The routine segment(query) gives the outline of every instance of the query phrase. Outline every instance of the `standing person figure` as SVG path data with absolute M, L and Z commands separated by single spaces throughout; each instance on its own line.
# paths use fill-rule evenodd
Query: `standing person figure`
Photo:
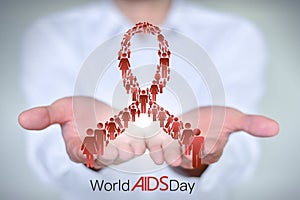
M 119 64 L 119 68 L 122 72 L 122 77 L 125 78 L 127 70 L 129 70 L 130 66 L 130 64 L 128 58 L 126 58 L 126 54 L 123 54 Z
M 107 125 L 107 130 L 109 135 L 109 139 L 112 140 L 114 140 L 115 139 L 117 135 L 116 132 L 117 134 L 117 129 L 116 124 L 114 120 L 114 118 L 110 118 L 110 119 Z
M 201 133 L 200 129 L 195 129 L 194 132 L 194 136 L 193 141 L 191 146 L 192 152 L 192 164 L 193 168 L 200 168 L 201 166 L 201 156 L 202 152 L 204 149 L 204 137 L 199 135 L 201 134 Z
M 178 117 L 175 117 L 171 127 L 172 134 L 172 138 L 174 139 L 178 139 L 179 134 L 181 126 L 180 120 L 179 122 L 178 119 L 179 121 Z
M 87 135 L 84 139 L 81 146 L 81 150 L 86 157 L 86 161 L 85 163 L 87 167 L 93 168 L 94 166 L 94 155 L 97 154 L 98 150 L 98 146 L 96 140 L 96 139 L 93 134 L 93 130 L 91 129 L 87 129 L 86 133 Z
M 149 99 L 148 93 L 147 95 L 145 90 L 142 90 L 141 94 L 140 95 L 141 112 L 142 113 L 146 113 L 146 106 L 148 102 L 148 97 Z
M 134 103 L 130 106 L 131 121 L 134 122 L 135 122 L 135 118 L 137 111 L 137 110 Z
M 153 121 L 156 121 L 157 119 L 158 109 L 156 104 L 155 103 L 152 107 L 151 112 L 153 117 Z
M 116 123 L 120 129 L 123 129 L 123 126 L 121 120 L 119 116 L 122 115 L 123 111 L 120 111 L 118 115 L 114 115 L 114 119 Z
M 104 128 L 103 123 L 98 123 L 97 126 L 98 129 L 95 129 L 94 134 L 94 136 L 96 140 L 98 146 L 98 150 L 97 155 L 103 155 L 104 151 L 104 146 L 106 142 L 106 130 Z
M 174 115 L 169 115 L 168 119 L 167 120 L 167 124 L 166 122 L 165 128 L 168 128 L 173 121 L 174 119 Z M 167 113 L 168 113 L 168 112 L 167 111 Z
M 150 91 L 153 101 L 156 102 L 156 96 L 159 92 L 159 88 L 156 82 L 157 81 L 153 81 L 151 87 L 150 86 Z
M 180 138 L 180 140 L 182 144 L 184 149 L 184 153 L 185 155 L 189 155 L 191 154 L 191 150 L 192 146 L 191 145 L 193 141 L 194 132 L 191 128 L 191 124 L 189 123 L 185 123 L 185 129 L 184 129 Z
M 128 128 L 128 121 L 132 120 L 131 119 L 130 114 L 128 110 L 128 108 L 125 108 L 123 112 L 121 117 L 124 122 L 124 127 L 127 128 Z
M 166 113 L 163 107 L 161 107 L 159 112 L 158 113 L 158 119 L 160 122 L 160 127 L 164 127 L 164 122 L 167 116 L 166 117 Z

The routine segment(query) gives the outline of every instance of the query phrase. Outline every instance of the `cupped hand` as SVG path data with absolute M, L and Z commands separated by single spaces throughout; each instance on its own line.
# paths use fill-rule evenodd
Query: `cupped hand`
M 253 136 L 260 137 L 271 137 L 277 135 L 280 127 L 277 122 L 269 118 L 258 115 L 251 115 L 245 114 L 233 108 L 217 106 L 212 106 L 208 107 L 202 107 L 187 113 L 182 116 L 184 123 L 187 122 L 191 123 L 196 128 L 200 128 L 202 133 L 201 134 L 204 138 L 204 149 L 202 153 L 202 164 L 205 166 L 217 162 L 220 158 L 227 142 L 231 134 L 239 131 L 243 131 Z M 150 151 L 150 156 L 156 164 L 161 164 L 165 162 L 172 166 L 179 166 L 188 169 L 193 169 L 191 156 L 186 156 L 178 140 L 173 140 L 170 136 L 163 132 L 162 132 L 146 140 L 147 147 Z
M 85 158 L 80 148 L 87 128 L 96 128 L 97 123 L 100 121 L 105 122 L 113 115 L 112 108 L 105 104 L 92 98 L 86 97 L 67 97 L 58 100 L 48 106 L 36 107 L 22 112 L 19 116 L 19 122 L 22 127 L 29 130 L 42 130 L 53 124 L 59 124 L 62 130 L 62 134 L 65 144 L 67 153 L 72 161 L 79 163 L 85 163 Z M 129 160 L 144 153 L 146 148 L 144 141 L 136 138 L 131 137 L 125 134 L 122 134 L 108 144 L 105 148 L 104 154 L 95 158 L 94 168 L 99 169 L 111 164 L 118 164 Z

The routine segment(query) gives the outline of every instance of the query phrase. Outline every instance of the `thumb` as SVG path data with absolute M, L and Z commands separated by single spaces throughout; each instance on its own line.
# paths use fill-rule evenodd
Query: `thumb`
M 51 125 L 51 118 L 49 115 L 49 111 L 48 106 L 44 106 L 42 107 L 38 107 L 27 110 L 21 113 L 18 118 L 19 123 L 24 129 L 33 130 L 41 130 Z
M 65 98 L 59 100 L 55 102 L 51 105 L 49 106 L 45 106 L 37 107 L 27 110 L 23 112 L 19 115 L 18 120 L 19 124 L 25 129 L 32 130 L 40 130 L 44 129 L 53 124 L 59 123 L 60 124 L 67 122 L 72 115 L 70 114 L 71 110 L 70 107 L 71 99 L 69 98 Z
M 271 137 L 277 135 L 279 131 L 279 125 L 276 121 L 266 117 L 258 115 L 245 115 L 242 117 L 241 124 L 241 128 L 242 130 L 247 132 L 252 135 L 258 137 Z

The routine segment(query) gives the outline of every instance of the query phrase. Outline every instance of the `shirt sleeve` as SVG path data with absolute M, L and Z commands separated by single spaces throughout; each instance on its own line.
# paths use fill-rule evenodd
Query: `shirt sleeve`
M 36 22 L 30 27 L 25 36 L 23 41 L 22 56 L 22 72 L 21 83 L 25 97 L 29 107 L 47 105 L 60 98 L 72 95 L 78 66 L 81 62 L 79 53 L 75 51 L 71 44 L 72 37 L 68 37 L 68 33 L 67 29 L 61 28 L 54 28 L 58 26 L 55 21 L 43 19 Z M 29 162 L 35 172 L 46 182 L 58 184 L 63 183 L 60 179 L 66 178 L 72 176 L 78 168 L 85 166 L 71 162 L 66 152 L 64 143 L 59 125 L 55 125 L 37 133 L 27 133 L 27 154 Z
M 225 94 L 225 102 L 226 106 L 232 107 L 240 110 L 246 113 L 256 113 L 260 101 L 265 87 L 265 79 L 264 74 L 266 63 L 266 54 L 265 45 L 262 37 L 258 30 L 253 25 L 248 22 L 243 22 L 238 25 L 232 26 L 233 28 L 221 33 L 227 36 L 219 43 L 218 53 L 212 55 L 212 58 L 216 65 L 220 74 L 224 86 Z M 207 181 L 204 187 L 215 188 L 221 184 L 227 187 L 231 187 L 250 177 L 253 173 L 259 160 L 260 151 L 258 139 L 243 132 L 231 134 L 220 161 L 210 166 L 203 177 Z

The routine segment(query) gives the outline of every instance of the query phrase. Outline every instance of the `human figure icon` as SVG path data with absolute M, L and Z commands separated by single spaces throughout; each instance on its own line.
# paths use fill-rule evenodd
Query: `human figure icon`
M 117 131 L 117 127 L 116 124 L 114 120 L 115 119 L 111 117 L 107 125 L 107 130 L 109 135 L 109 139 L 112 140 L 114 140 L 116 138 L 117 134 L 116 135 Z
M 128 58 L 130 58 L 131 52 L 129 49 L 127 52 Z
M 119 115 L 114 115 L 114 119 L 116 123 L 118 126 L 119 127 L 122 129 L 123 129 L 123 126 L 121 120 L 119 116 L 124 112 L 122 111 L 120 111 Z
M 191 128 L 191 124 L 189 123 L 185 123 L 184 128 L 184 129 L 180 138 L 180 140 L 183 146 L 185 155 L 189 155 L 191 154 L 191 150 L 192 146 L 191 147 L 193 140 L 194 132 Z
M 93 168 L 94 166 L 94 155 L 97 154 L 98 150 L 98 146 L 96 140 L 96 138 L 94 136 L 94 131 L 91 129 L 87 129 L 86 134 L 87 134 L 83 141 L 81 146 L 81 150 L 86 157 L 86 162 L 85 162 L 87 167 Z
M 127 81 L 126 78 L 123 78 L 123 86 L 125 87 Z
M 139 103 L 138 98 L 139 100 L 139 94 L 138 97 L 135 103 L 135 104 L 138 109 Z
M 124 128 L 128 128 L 128 121 L 130 121 L 131 117 L 130 116 L 130 112 L 129 114 L 128 108 L 125 108 L 123 113 L 122 114 L 121 118 L 124 122 Z
M 119 64 L 119 68 L 122 72 L 122 77 L 125 78 L 127 70 L 129 70 L 130 66 L 130 64 L 128 58 L 126 58 L 126 53 L 121 56 L 123 56 L 120 61 Z
M 151 112 L 153 117 L 153 121 L 156 121 L 157 120 L 158 108 L 156 104 L 155 103 L 152 107 Z
M 161 34 L 160 33 L 157 37 L 158 40 L 161 44 L 164 40 L 164 36 Z
M 159 112 L 158 113 L 158 119 L 160 122 L 160 127 L 164 127 L 164 122 L 167 116 L 166 117 L 166 113 L 163 107 L 161 107 Z
M 133 85 L 134 81 L 134 76 L 131 72 L 129 76 L 130 85 Z
M 179 134 L 181 126 L 181 124 L 178 118 L 179 117 L 175 117 L 171 127 L 172 134 L 172 138 L 174 139 L 178 139 Z
M 132 97 L 132 101 L 137 101 L 137 97 L 138 89 L 136 85 L 137 84 L 133 84 L 132 88 L 131 89 Z
M 156 96 L 159 92 L 159 89 L 156 81 L 153 81 L 151 86 L 150 89 L 150 93 L 152 94 L 152 98 L 155 103 L 156 100 Z
M 151 100 L 150 98 L 149 103 L 150 109 L 152 107 L 153 103 L 152 98 Z
M 97 155 L 103 155 L 104 151 L 104 147 L 106 140 L 106 130 L 104 128 L 103 123 L 98 123 L 97 126 L 98 129 L 95 129 L 94 134 L 94 136 L 96 140 L 98 146 L 98 150 Z
M 146 113 L 146 106 L 148 102 L 148 93 L 147 95 L 145 90 L 142 90 L 141 94 L 140 95 L 141 112 L 142 113 Z
M 167 58 L 160 58 L 161 69 L 162 71 L 161 77 L 163 78 L 167 78 L 167 71 L 169 64 L 169 59 Z
M 174 117 L 174 115 L 169 115 L 168 119 L 167 120 L 167 124 L 166 122 L 165 128 L 168 128 L 173 121 Z
M 155 74 L 154 77 L 154 79 L 157 81 L 155 82 L 159 82 L 159 81 L 161 78 L 159 71 L 161 69 L 158 69 Z
M 140 116 L 140 114 L 141 112 L 139 108 L 137 108 L 137 114 L 139 118 Z
M 134 104 L 133 103 L 130 107 L 131 121 L 134 122 L 135 122 L 135 118 L 137 110 Z
M 204 149 L 204 137 L 199 135 L 201 134 L 201 133 L 200 129 L 195 129 L 194 132 L 194 136 L 193 141 L 191 146 L 192 152 L 192 164 L 193 168 L 200 168 L 201 166 L 201 156 L 202 152 Z
M 125 87 L 127 94 L 129 94 L 131 87 L 130 82 L 128 80 L 125 86 Z
M 164 85 L 162 81 L 160 81 L 159 84 L 159 92 L 162 93 L 163 93 L 163 89 Z

